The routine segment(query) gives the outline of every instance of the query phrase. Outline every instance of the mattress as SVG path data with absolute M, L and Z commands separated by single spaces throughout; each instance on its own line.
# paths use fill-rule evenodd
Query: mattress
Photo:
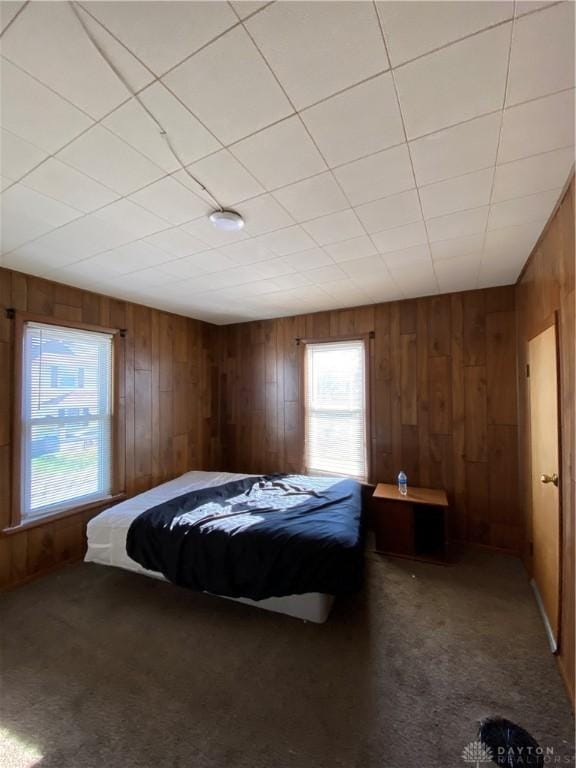
M 251 476 L 244 474 L 214 472 L 192 471 L 177 478 L 127 500 L 104 511 L 90 521 L 87 528 L 88 546 L 84 561 L 120 568 L 154 578 L 165 580 L 162 574 L 142 567 L 128 556 L 126 549 L 127 534 L 131 524 L 142 512 L 182 494 L 199 489 L 214 486 L 219 486 L 234 480 L 238 480 Z M 321 593 L 307 593 L 307 594 L 276 597 L 256 601 L 245 598 L 225 598 L 264 609 L 282 613 L 302 619 L 320 623 L 326 620 L 334 601 L 333 596 Z

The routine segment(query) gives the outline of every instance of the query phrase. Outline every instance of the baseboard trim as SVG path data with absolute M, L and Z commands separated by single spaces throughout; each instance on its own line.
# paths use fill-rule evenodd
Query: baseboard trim
M 530 582 L 539 610 L 545 629 L 552 654 L 557 654 L 558 650 L 558 645 L 544 607 L 538 588 L 534 579 L 531 579 Z

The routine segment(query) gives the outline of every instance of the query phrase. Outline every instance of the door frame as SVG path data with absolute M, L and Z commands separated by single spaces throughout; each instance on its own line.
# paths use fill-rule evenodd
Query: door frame
M 558 442 L 558 472 L 559 476 L 558 497 L 559 530 L 558 537 L 558 626 L 555 646 L 552 650 L 554 655 L 558 655 L 562 647 L 563 623 L 562 607 L 563 587 L 563 554 L 564 526 L 563 503 L 563 462 L 561 376 L 561 353 L 559 311 L 555 310 L 552 316 L 539 328 L 538 332 L 529 337 L 526 342 L 526 358 L 530 366 L 529 347 L 530 342 L 542 333 L 554 326 L 555 331 L 556 365 L 557 430 Z M 533 550 L 533 515 L 532 486 L 533 478 L 532 455 L 532 409 L 530 385 L 528 374 L 527 383 L 528 418 L 527 428 L 530 451 L 529 455 L 530 507 L 531 546 Z M 534 576 L 533 559 L 531 555 L 530 563 L 531 581 L 540 610 L 545 614 L 538 589 L 533 577 Z

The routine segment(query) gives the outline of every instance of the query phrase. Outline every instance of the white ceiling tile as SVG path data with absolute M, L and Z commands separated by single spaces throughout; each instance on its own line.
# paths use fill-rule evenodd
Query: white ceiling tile
M 369 294 L 372 301 L 377 303 L 401 300 L 405 298 L 404 294 L 391 277 L 385 280 L 372 281 L 365 287 L 365 291 Z
M 362 235 L 364 232 L 363 228 L 353 210 L 349 209 L 340 212 L 319 218 L 304 224 L 304 228 L 319 245 L 326 245 L 348 240 Z
M 280 277 L 290 274 L 294 274 L 294 268 L 285 262 L 283 258 L 274 257 L 274 258 L 264 261 L 258 262 L 256 266 L 258 272 L 261 278 L 266 279 L 272 279 L 276 280 Z
M 429 269 L 432 265 L 430 250 L 426 244 L 419 245 L 392 251 L 381 256 L 387 267 L 391 270 L 414 271 L 405 269 L 408 267 L 418 267 L 418 269 Z
M 467 210 L 427 220 L 426 224 L 430 242 L 443 240 L 484 233 L 488 216 L 489 206 L 483 206 L 483 207 Z
M 367 293 L 356 285 L 346 275 L 341 279 L 328 282 L 322 284 L 323 290 L 336 299 L 347 301 L 352 305 L 358 305 L 370 303 L 370 298 Z
M 473 289 L 476 286 L 482 258 L 480 254 L 476 253 L 435 262 L 434 268 L 439 286 L 441 292 L 454 292 Z
M 417 183 L 423 185 L 493 166 L 496 161 L 501 120 L 501 112 L 487 115 L 410 142 L 410 149 Z
M 28 254 L 28 245 L 24 245 L 2 257 L 0 262 L 3 267 L 38 276 L 48 276 L 58 267 L 61 262 L 59 254 L 54 254 L 53 258 L 43 255 L 39 257 L 34 254 Z
M 108 225 L 93 213 L 73 221 L 45 235 L 37 240 L 26 244 L 20 250 L 31 258 L 45 259 L 58 266 L 69 264 L 89 257 L 99 252 L 117 247 L 134 239 L 134 235 L 125 230 L 112 225 Z
M 409 272 L 401 270 L 392 272 L 392 277 L 402 291 L 404 297 L 407 299 L 439 294 L 437 279 L 431 266 L 424 269 L 420 267 L 417 273 L 413 271 Z
M 130 233 L 134 236 L 142 238 L 169 227 L 168 223 L 151 212 L 126 199 L 121 199 L 95 212 L 93 216 L 111 226 Z
M 538 0 L 516 0 L 515 7 L 515 16 L 520 16 L 534 11 L 539 10 L 549 5 L 553 4 L 554 0 L 548 0 L 545 2 L 541 2 Z
M 561 189 L 556 189 L 498 203 L 491 206 L 488 224 L 488 229 L 493 230 L 546 219 L 550 216 L 561 193 Z
M 182 229 L 207 244 L 207 246 L 216 247 L 248 238 L 248 233 L 244 230 L 228 231 L 217 230 L 210 221 L 208 217 L 203 216 L 189 223 L 182 225 Z
M 219 249 L 221 253 L 231 260 L 234 264 L 241 265 L 248 265 L 263 261 L 269 260 L 275 256 L 259 239 L 252 238 L 229 245 L 223 246 Z
M 503 104 L 511 24 L 506 24 L 474 36 L 399 68 L 394 72 L 409 140 L 501 108 Z
M 59 269 L 50 275 L 51 279 L 64 282 L 75 281 L 78 286 L 89 288 L 88 281 L 91 283 L 107 284 L 110 291 L 110 281 L 117 273 L 104 272 L 101 262 L 96 261 L 92 258 L 88 258 L 77 262 L 61 265 L 58 261 Z M 90 284 L 92 291 L 97 289 Z
M 9 179 L 8 177 L 4 176 L 0 176 L 0 190 L 3 191 L 8 187 L 15 183 L 14 179 Z
M 385 73 L 326 100 L 304 111 L 301 116 L 330 166 L 334 166 L 357 159 L 402 142 L 404 137 L 401 119 L 391 74 Z
M 162 271 L 181 279 L 187 279 L 206 273 L 203 269 L 188 256 L 181 258 L 172 260 L 162 264 Z
M 365 278 L 369 280 L 374 280 L 380 277 L 389 277 L 389 271 L 382 257 L 378 255 L 375 255 L 350 261 L 344 262 L 339 265 L 344 273 L 350 276 L 351 279 L 355 281 Z
M 53 153 L 89 127 L 94 121 L 78 109 L 16 67 L 6 60 L 0 62 L 1 104 L 0 116 L 2 127 L 49 153 Z
M 2 41 L 2 55 L 94 118 L 99 119 L 129 97 L 127 89 L 111 70 L 93 45 L 68 3 L 32 2 Z M 89 16 L 79 10 L 83 18 L 89 20 Z
M 166 177 L 132 194 L 129 199 L 134 202 L 172 224 L 179 225 L 203 215 L 208 215 L 212 209 L 210 205 L 172 177 Z
M 245 284 L 224 289 L 223 292 L 226 295 L 244 302 L 251 300 L 253 297 L 271 293 L 280 289 L 279 285 L 274 280 L 268 279 L 264 279 Z
M 15 18 L 18 13 L 26 3 L 22 0 L 22 1 L 3 0 L 0 4 L 0 30 L 4 31 Z
M 289 211 L 296 221 L 301 222 L 349 208 L 348 202 L 330 173 L 324 173 L 309 179 L 301 181 L 274 192 L 274 197 Z
M 125 287 L 129 290 L 149 287 L 153 290 L 147 295 L 156 296 L 158 287 L 170 282 L 174 282 L 175 278 L 158 268 L 152 267 L 128 273 L 112 280 L 114 286 Z
M 223 143 L 229 144 L 289 115 L 294 111 L 258 51 L 243 28 L 235 28 L 168 74 L 163 80 Z
M 494 172 L 493 168 L 491 168 L 422 187 L 419 189 L 424 215 L 426 219 L 468 209 L 479 207 L 489 203 Z
M 341 242 L 327 245 L 324 249 L 332 258 L 336 262 L 348 261 L 369 256 L 375 255 L 377 251 L 371 239 L 365 235 Z
M 388 63 L 373 4 L 367 3 L 345 2 L 332 3 L 303 2 L 275 3 L 246 22 L 246 26 L 296 106 L 300 109 L 388 68 Z
M 146 106 L 163 127 L 182 162 L 187 165 L 219 149 L 221 145 L 212 135 L 161 82 L 156 82 L 138 94 Z M 118 108 L 103 121 L 103 125 L 168 172 L 176 171 L 181 167 L 170 148 L 166 139 L 160 134 L 158 126 L 150 116 L 136 100 L 132 99 Z
M 6 253 L 29 241 L 34 239 L 81 216 L 81 212 L 26 187 L 20 183 L 13 186 L 8 190 L 2 193 L 1 202 L 1 219 L 2 223 L 1 242 L 1 252 Z
M 331 259 L 321 248 L 318 248 L 299 253 L 287 255 L 282 259 L 298 271 L 304 271 L 315 268 L 333 264 Z
M 373 233 L 418 221 L 422 219 L 418 195 L 415 190 L 411 190 L 363 205 L 356 208 L 356 212 L 369 233 Z
M 259 179 L 266 188 L 271 190 L 319 173 L 326 170 L 327 166 L 297 116 L 293 116 L 259 132 L 252 136 L 230 147 L 233 153 L 255 177 Z
M 331 282 L 346 279 L 345 273 L 336 265 L 327 265 L 325 266 L 306 271 L 306 276 L 309 277 L 312 282 L 318 285 L 322 285 Z
M 107 205 L 117 199 L 119 195 L 84 174 L 54 158 L 49 159 L 27 175 L 23 181 L 26 186 L 87 213 Z
M 277 256 L 282 256 L 314 248 L 316 244 L 300 225 L 277 230 L 263 235 L 258 238 L 260 242 L 270 249 Z
M 237 22 L 236 16 L 226 3 L 214 2 L 147 2 L 144 10 L 138 2 L 89 2 L 84 5 L 95 16 L 149 67 L 157 74 L 162 74 Z
M 232 268 L 236 265 L 230 259 L 217 250 L 213 249 L 193 254 L 179 260 L 170 262 L 162 268 L 173 274 L 175 270 L 181 270 L 175 273 L 184 277 L 188 275 L 194 275 L 200 272 L 205 274 L 209 274 Z
M 511 285 L 515 283 L 525 262 L 525 256 L 515 256 L 505 260 L 494 260 L 484 257 L 480 267 L 477 288 L 490 287 L 500 285 Z
M 574 151 L 572 147 L 553 151 L 501 165 L 496 167 L 492 202 L 498 202 L 515 197 L 525 196 L 530 194 L 562 187 L 566 181 L 574 163 Z
M 290 290 L 310 284 L 310 279 L 306 273 L 297 273 L 293 273 L 285 274 L 281 274 L 277 276 L 274 276 L 274 283 L 278 286 L 278 290 Z M 263 264 L 258 264 L 258 270 L 261 271 Z
M 262 235 L 277 229 L 281 229 L 294 224 L 293 219 L 271 195 L 265 194 L 244 202 L 237 207 L 243 217 L 245 222 L 245 230 L 248 235 L 253 236 Z
M 211 155 L 190 166 L 189 170 L 219 201 L 223 205 L 232 205 L 264 193 L 264 189 L 258 181 L 244 168 L 228 150 L 222 150 Z M 197 185 L 184 171 L 180 171 L 175 175 L 180 181 L 198 194 L 202 194 Z M 204 198 L 210 199 L 204 192 Z
M 232 0 L 231 4 L 236 11 L 239 17 L 243 19 L 255 12 L 260 10 L 270 3 L 272 0 Z
M 514 2 L 432 2 L 378 2 L 377 6 L 382 22 L 391 61 L 394 66 L 410 60 L 512 17 Z
M 426 229 L 423 222 L 419 221 L 399 227 L 391 228 L 373 235 L 372 238 L 380 254 L 403 249 L 406 249 L 426 243 L 427 239 L 426 234 Z
M 485 251 L 485 257 L 494 262 L 502 261 L 503 263 L 512 258 L 515 264 L 518 257 L 526 260 L 543 230 L 546 223 L 546 218 L 518 225 L 489 231 L 486 234 Z
M 41 162 L 48 156 L 46 152 L 8 131 L 2 128 L 0 140 L 0 166 L 3 175 L 15 180 L 18 180 Z
M 502 163 L 558 148 L 572 146 L 574 142 L 574 91 L 571 90 L 507 109 L 504 112 L 498 162 Z
M 176 258 L 181 258 L 193 254 L 202 252 L 207 250 L 206 244 L 178 227 L 166 230 L 151 235 L 146 238 L 146 242 L 159 248 Z
M 203 282 L 207 285 L 211 285 L 214 288 L 225 288 L 231 286 L 239 285 L 252 282 L 261 279 L 261 277 L 257 270 L 257 265 L 252 266 L 236 266 L 221 272 L 211 274 L 198 278 L 197 283 Z
M 514 27 L 508 84 L 507 105 L 512 105 L 565 89 L 574 87 L 574 2 L 563 2 L 536 14 L 531 14 L 517 20 Z
M 59 153 L 58 158 L 119 193 L 125 195 L 160 178 L 163 174 L 161 169 L 112 133 L 98 124 L 77 139 Z
M 91 258 L 90 262 L 95 265 L 100 265 L 101 270 L 108 272 L 120 274 L 126 274 L 162 264 L 171 260 L 170 256 L 165 252 L 153 246 L 142 241 L 135 241 L 106 252 L 101 253 Z
M 430 243 L 430 249 L 434 260 L 451 260 L 470 255 L 477 255 L 482 253 L 484 245 L 484 233 L 478 233 Z
M 337 168 L 334 173 L 353 206 L 358 205 L 399 192 L 414 188 L 415 184 L 407 145 L 403 144 Z

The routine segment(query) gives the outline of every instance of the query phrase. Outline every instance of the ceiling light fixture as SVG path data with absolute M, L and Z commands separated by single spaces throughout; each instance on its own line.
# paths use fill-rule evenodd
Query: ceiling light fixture
M 209 219 L 215 228 L 222 231 L 238 231 L 242 229 L 245 223 L 243 217 L 235 211 L 221 209 L 223 210 L 216 210 L 210 214 Z

